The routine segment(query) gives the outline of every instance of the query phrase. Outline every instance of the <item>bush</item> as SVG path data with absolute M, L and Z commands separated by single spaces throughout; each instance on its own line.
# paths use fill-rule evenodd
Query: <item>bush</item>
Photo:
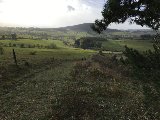
M 16 44 L 13 44 L 13 47 L 16 47 Z
M 25 48 L 25 46 L 22 42 L 22 44 L 20 44 L 20 48 Z
M 12 44 L 10 43 L 7 45 L 10 47 L 12 47 Z
M 116 72 L 114 73 L 110 73 L 110 69 L 107 66 L 105 67 L 101 61 L 105 61 L 104 64 L 109 64 L 111 59 L 106 60 L 104 56 L 98 55 L 100 59 L 93 59 L 95 60 L 77 62 L 74 67 L 70 75 L 70 80 L 65 81 L 65 85 L 63 86 L 61 91 L 56 91 L 59 93 L 54 94 L 55 98 L 52 102 L 52 111 L 50 115 L 52 120 L 97 120 L 114 119 L 116 120 L 121 119 L 125 120 L 126 119 L 137 119 L 151 118 L 155 118 L 156 112 L 149 111 L 144 105 L 143 93 L 141 90 L 140 85 L 135 85 L 130 81 L 126 81 L 126 79 Z M 109 73 L 113 75 L 113 77 L 108 77 Z M 116 71 L 117 67 L 114 67 L 113 71 Z M 104 66 L 102 68 L 100 64 Z
M 104 40 L 101 38 L 96 38 L 92 37 L 94 38 L 90 37 L 86 37 L 84 38 L 78 39 L 76 40 L 74 45 L 75 47 L 79 47 L 85 49 L 100 49 L 102 46 L 101 40 L 102 41 Z M 100 40 L 100 42 L 97 41 Z
M 28 44 L 28 48 L 32 48 L 32 45 L 30 44 Z
M 154 44 L 153 47 L 154 47 L 154 51 L 149 50 L 142 53 L 139 52 L 139 51 L 129 48 L 125 46 L 125 49 L 124 54 L 126 57 L 125 61 L 123 58 L 122 62 L 125 64 L 130 66 L 133 71 L 134 74 L 137 78 L 144 79 L 159 80 L 160 76 L 160 51 L 159 46 Z
M 57 48 L 56 44 L 53 43 L 48 46 L 46 47 L 49 49 L 57 49 Z
M 28 54 L 32 55 L 36 55 L 37 52 L 35 51 L 33 51 Z
M 38 48 L 40 48 L 40 45 L 38 44 L 35 46 Z
M 3 55 L 4 54 L 4 50 L 3 47 L 0 47 L 0 55 Z

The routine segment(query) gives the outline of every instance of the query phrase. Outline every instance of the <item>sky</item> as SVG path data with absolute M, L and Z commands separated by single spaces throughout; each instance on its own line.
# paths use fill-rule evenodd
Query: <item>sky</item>
M 106 0 L 0 0 L 0 26 L 5 27 L 3 26 L 14 27 L 42 27 L 53 28 L 69 26 L 85 23 L 92 23 L 97 19 L 101 19 L 102 17 L 101 12 L 103 8 L 103 6 Z M 111 24 L 108 28 L 119 29 L 145 29 L 141 27 L 136 25 L 129 25 L 129 23 L 125 23 L 119 25 L 115 24 Z

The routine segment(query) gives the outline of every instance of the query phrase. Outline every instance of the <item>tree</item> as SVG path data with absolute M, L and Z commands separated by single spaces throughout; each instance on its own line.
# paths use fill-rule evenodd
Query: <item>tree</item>
M 110 23 L 123 23 L 127 20 L 129 20 L 130 24 L 135 23 L 142 26 L 146 26 L 154 30 L 158 30 L 160 26 L 160 0 L 108 0 L 104 6 L 104 8 L 102 12 L 103 19 L 99 20 L 96 20 L 94 25 L 92 27 L 93 30 L 99 33 L 100 33 L 107 28 Z
M 11 34 L 11 36 L 12 40 L 16 40 L 17 39 L 17 35 L 18 34 L 15 33 Z
M 97 41 L 102 39 L 98 39 L 93 37 L 84 37 L 82 38 L 81 38 L 75 41 L 75 47 L 79 47 L 85 49 L 94 49 L 101 48 L 102 47 L 102 43 Z
M 5 40 L 5 35 L 2 35 L 2 40 Z
M 75 41 L 75 45 L 74 43 L 75 47 L 80 47 L 80 39 L 76 40 Z

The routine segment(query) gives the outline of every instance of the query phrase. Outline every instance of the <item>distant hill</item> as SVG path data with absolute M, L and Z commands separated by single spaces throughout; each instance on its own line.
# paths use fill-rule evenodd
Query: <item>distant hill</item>
M 58 28 L 54 28 L 58 31 L 71 31 L 84 32 L 93 32 L 92 28 L 91 30 L 91 25 L 94 23 L 83 23 L 85 24 L 80 24 L 72 26 L 62 27 Z M 110 32 L 117 32 L 121 30 L 112 29 L 108 29 L 105 31 Z
M 71 31 L 84 32 L 88 32 L 92 31 L 91 27 L 89 27 L 93 24 L 91 23 L 83 23 L 85 24 L 81 24 L 72 26 L 62 27 L 58 28 L 54 28 L 59 31 Z

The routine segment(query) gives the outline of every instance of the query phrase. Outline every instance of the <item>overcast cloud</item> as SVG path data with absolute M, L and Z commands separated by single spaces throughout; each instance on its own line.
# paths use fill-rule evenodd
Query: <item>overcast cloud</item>
M 105 0 L 4 0 L 0 0 L 0 25 L 3 26 L 11 26 L 32 27 L 51 27 L 49 28 L 67 26 L 85 23 L 95 22 L 95 19 L 99 19 L 102 18 L 101 13 Z M 122 29 L 127 29 L 135 28 L 137 29 L 142 27 L 140 27 L 135 25 L 129 26 L 129 24 L 117 25 L 113 24 L 109 27 L 111 28 Z

